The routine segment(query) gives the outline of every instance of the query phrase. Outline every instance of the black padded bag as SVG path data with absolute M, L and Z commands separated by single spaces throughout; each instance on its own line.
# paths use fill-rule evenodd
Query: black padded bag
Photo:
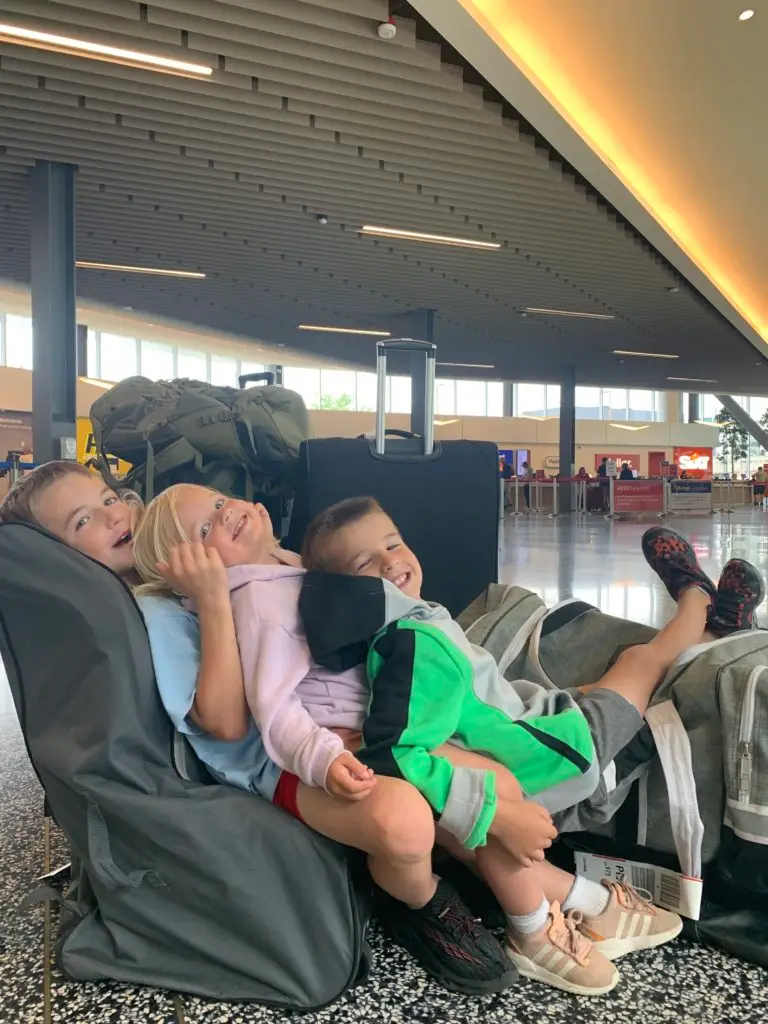
M 237 789 L 182 779 L 173 764 L 174 732 L 157 695 L 149 645 L 142 617 L 128 589 L 113 573 L 36 528 L 16 523 L 0 525 L 0 648 L 29 753 L 49 801 L 52 814 L 69 839 L 73 851 L 74 881 L 63 903 L 57 947 L 58 966 L 72 979 L 141 983 L 217 999 L 246 1000 L 292 1009 L 312 1010 L 331 1002 L 355 982 L 367 963 L 365 888 L 354 885 L 358 864 L 343 848 L 331 843 L 256 796 Z

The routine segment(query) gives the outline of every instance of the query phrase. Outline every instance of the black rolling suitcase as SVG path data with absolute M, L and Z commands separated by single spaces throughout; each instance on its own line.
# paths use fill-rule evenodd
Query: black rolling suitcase
M 424 572 L 424 598 L 443 604 L 455 616 L 498 577 L 498 537 L 500 510 L 500 487 L 497 446 L 493 443 L 458 440 L 435 443 L 433 417 L 436 346 L 427 342 L 401 339 L 377 343 L 378 402 L 375 440 L 336 438 L 308 440 L 301 445 L 295 498 L 288 541 L 290 547 L 298 551 L 309 522 L 328 506 L 347 498 L 364 495 L 375 497 L 397 524 L 407 542 L 419 558 Z M 424 421 L 417 424 L 412 417 L 412 433 L 385 431 L 385 387 L 388 352 L 421 353 L 426 361 Z

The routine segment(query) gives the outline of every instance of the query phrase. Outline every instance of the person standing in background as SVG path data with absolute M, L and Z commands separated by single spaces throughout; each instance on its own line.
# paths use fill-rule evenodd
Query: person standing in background
M 601 490 L 602 506 L 603 512 L 609 509 L 609 490 L 608 467 L 608 457 L 604 456 L 600 465 L 597 470 L 597 477 L 598 475 Z
M 525 505 L 528 510 L 530 510 L 530 480 L 534 478 L 535 474 L 533 470 L 526 460 L 522 465 L 522 477 L 526 482 L 523 489 Z

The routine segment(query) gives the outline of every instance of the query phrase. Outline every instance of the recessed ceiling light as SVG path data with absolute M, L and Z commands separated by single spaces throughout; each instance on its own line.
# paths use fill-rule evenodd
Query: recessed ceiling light
M 460 418 L 452 418 L 454 419 L 442 420 L 435 419 L 433 422 L 435 426 L 446 426 L 460 422 Z
M 641 351 L 619 350 L 613 350 L 613 354 L 616 355 L 630 357 L 647 358 L 666 359 L 675 360 L 680 358 L 680 356 L 676 354 L 667 354 Z
M 754 17 L 755 11 L 751 9 L 747 9 L 742 12 L 739 16 L 739 20 L 743 22 L 749 20 Z
M 161 268 L 144 267 L 128 265 L 118 265 L 106 263 L 83 261 L 76 261 L 76 267 L 83 269 L 88 269 L 150 275 L 190 279 L 205 279 L 206 273 L 198 272 Z
M 177 60 L 153 54 L 110 46 L 86 40 L 44 32 L 12 25 L 0 24 L 0 42 L 8 43 L 105 61 L 173 75 L 190 76 L 209 76 L 214 71 L 212 67 Z
M 440 235 L 394 228 L 371 225 L 364 225 L 360 230 L 360 235 L 375 236 L 457 247 L 487 250 L 497 250 L 501 248 L 500 243 L 482 241 L 473 239 Z
M 603 320 L 611 320 L 615 319 L 615 315 L 610 315 L 576 311 L 571 311 L 532 307 L 525 307 L 523 312 L 528 313 L 590 319 Z
M 629 424 L 613 423 L 609 423 L 610 427 L 623 430 L 636 432 L 648 429 L 648 424 L 640 426 L 631 425 Z
M 352 335 L 376 337 L 390 337 L 392 332 L 370 329 L 304 324 L 298 324 L 296 329 L 304 331 Z
M 110 390 L 114 385 L 110 383 L 99 379 L 80 376 L 78 381 L 106 390 Z
M 495 368 L 495 364 L 480 364 L 456 362 L 437 362 L 437 366 L 439 366 L 469 368 L 474 368 L 491 369 Z
M 685 382 L 714 383 L 719 382 L 715 379 L 670 376 L 666 379 L 672 381 Z

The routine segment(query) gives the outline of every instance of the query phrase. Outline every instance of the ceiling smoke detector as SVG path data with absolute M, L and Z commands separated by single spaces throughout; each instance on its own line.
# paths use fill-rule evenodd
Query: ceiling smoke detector
M 386 41 L 390 41 L 396 37 L 397 32 L 397 28 L 393 17 L 390 17 L 388 21 L 378 24 L 377 31 L 379 38 Z

